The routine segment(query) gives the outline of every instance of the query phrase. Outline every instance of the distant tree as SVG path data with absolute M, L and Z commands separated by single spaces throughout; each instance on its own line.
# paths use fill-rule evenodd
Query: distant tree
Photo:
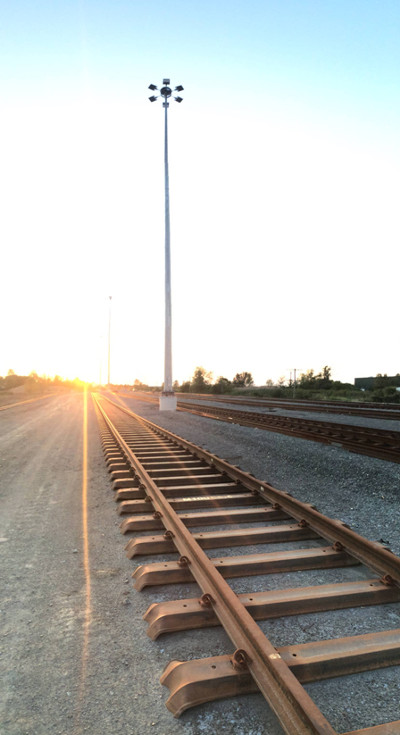
M 387 374 L 381 375 L 383 374 L 378 373 L 375 378 L 374 383 L 373 385 L 374 389 L 387 387 L 388 385 L 388 378 Z
M 283 387 L 285 383 L 286 379 L 285 376 L 281 376 L 278 380 L 278 385 L 279 387 Z
M 302 373 L 298 382 L 301 388 L 311 388 L 315 386 L 316 376 L 314 375 L 314 371 L 313 369 L 309 369 L 306 373 Z
M 232 387 L 232 382 L 228 379 L 222 376 L 220 376 L 212 387 L 212 392 L 216 394 L 221 394 L 230 392 L 230 391 Z
M 266 382 L 266 386 L 269 387 L 273 387 L 274 384 L 272 379 L 267 379 Z
M 333 381 L 331 379 L 331 368 L 327 366 L 323 366 L 321 373 L 316 376 L 316 384 L 318 388 L 322 388 L 326 389 L 330 387 Z
M 307 390 L 314 389 L 331 389 L 334 384 L 331 377 L 332 369 L 328 366 L 324 366 L 319 374 L 314 374 L 314 370 L 312 369 L 307 370 L 306 373 L 302 373 L 297 383 L 299 387 L 303 388 Z
M 191 391 L 196 393 L 207 392 L 211 382 L 212 378 L 212 373 L 208 372 L 202 367 L 196 367 L 191 383 Z
M 331 368 L 327 366 L 324 366 L 322 370 L 322 376 L 324 380 L 326 380 L 330 381 L 331 379 Z
M 180 388 L 180 392 L 187 393 L 189 393 L 191 388 L 191 382 L 189 381 L 185 381 L 181 384 Z
M 176 379 L 173 383 L 173 391 L 175 392 L 179 391 L 179 383 Z
M 233 379 L 233 385 L 237 387 L 244 387 L 248 386 L 253 385 L 254 382 L 251 373 L 247 372 L 243 372 L 241 373 L 237 373 Z
M 15 371 L 13 369 L 9 369 L 7 373 L 7 376 L 12 376 L 16 375 Z

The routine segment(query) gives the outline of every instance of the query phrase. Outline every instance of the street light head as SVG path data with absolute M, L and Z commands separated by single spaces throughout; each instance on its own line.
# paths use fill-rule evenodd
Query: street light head
M 159 90 L 160 96 L 164 98 L 163 107 L 169 107 L 168 99 L 172 96 L 172 90 L 170 86 L 170 79 L 166 78 L 163 81 L 163 87 Z M 182 85 L 179 85 L 174 88 L 174 92 L 180 92 L 184 89 Z M 150 102 L 154 102 L 158 99 L 158 95 L 153 95 L 149 97 Z M 151 83 L 148 88 L 152 91 L 158 90 L 157 86 Z M 179 103 L 183 102 L 183 98 L 178 95 L 173 98 Z

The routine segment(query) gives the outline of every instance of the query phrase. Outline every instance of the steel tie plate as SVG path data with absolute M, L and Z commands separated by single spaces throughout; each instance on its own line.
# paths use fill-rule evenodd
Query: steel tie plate
M 238 598 L 250 613 L 254 619 L 261 620 L 283 616 L 325 611 L 358 606 L 373 605 L 400 601 L 400 590 L 386 585 L 376 578 L 370 580 L 292 588 L 281 590 L 271 590 L 246 594 L 239 594 Z M 212 606 L 203 607 L 198 597 L 153 603 L 143 616 L 149 626 L 147 632 L 150 638 L 154 639 L 167 632 L 214 626 L 219 626 L 220 622 L 215 614 Z
M 311 529 L 294 526 L 287 525 L 283 526 L 262 527 L 221 531 L 193 533 L 193 536 L 202 548 L 212 548 L 249 545 L 265 543 L 273 543 L 317 538 L 316 534 Z M 156 553 L 168 553 L 176 550 L 173 544 L 166 544 L 164 536 L 151 537 L 143 536 L 131 540 L 126 548 L 128 558 L 132 558 L 137 555 Z
M 339 567 L 357 565 L 358 561 L 346 554 L 328 547 L 328 548 L 305 549 L 257 554 L 225 557 L 221 559 L 211 559 L 210 562 L 221 575 L 226 578 L 289 571 L 296 571 L 308 569 Z M 132 575 L 135 582 L 134 587 L 140 591 L 144 586 L 195 581 L 189 568 L 182 568 L 178 562 L 161 562 L 138 566 Z
M 284 661 L 302 682 L 309 682 L 392 665 L 400 663 L 400 628 L 396 630 L 346 638 L 335 639 L 293 646 L 278 647 L 275 654 L 277 659 Z M 177 718 L 185 710 L 198 704 L 230 696 L 257 691 L 257 687 L 246 669 L 241 670 L 232 665 L 232 656 L 224 655 L 184 662 L 172 661 L 166 668 L 160 680 L 171 692 L 166 705 Z

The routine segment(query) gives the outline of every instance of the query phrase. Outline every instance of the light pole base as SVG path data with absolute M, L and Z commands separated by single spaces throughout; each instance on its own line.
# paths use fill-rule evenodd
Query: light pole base
M 169 393 L 167 394 L 161 394 L 159 401 L 159 411 L 175 411 L 177 407 L 177 399 L 174 393 Z

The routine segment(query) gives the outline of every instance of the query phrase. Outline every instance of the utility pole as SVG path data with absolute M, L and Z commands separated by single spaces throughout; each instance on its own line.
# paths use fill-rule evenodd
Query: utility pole
M 169 79 L 163 79 L 163 85 L 160 90 L 160 95 L 154 95 L 148 98 L 152 102 L 156 101 L 159 96 L 163 98 L 163 106 L 165 111 L 164 120 L 164 163 L 165 185 L 165 348 L 164 371 L 164 387 L 160 400 L 159 406 L 160 410 L 176 410 L 177 400 L 172 387 L 172 320 L 171 297 L 171 276 L 170 253 L 170 221 L 169 198 L 169 176 L 168 153 L 168 120 L 167 113 L 169 105 L 168 101 L 172 94 Z M 153 91 L 157 90 L 157 86 L 151 83 L 148 88 Z M 173 90 L 179 92 L 183 91 L 183 87 L 179 85 Z M 179 95 L 174 98 L 178 103 L 182 102 L 182 98 Z
M 296 392 L 296 388 L 297 382 L 296 377 L 296 373 L 299 368 L 292 368 L 290 374 L 290 382 L 292 382 L 292 369 L 293 371 L 293 385 L 292 383 L 293 391 L 293 398 L 295 398 Z
M 109 317 L 108 338 L 108 388 L 110 388 L 110 358 L 111 336 L 111 306 L 112 296 L 109 296 Z

